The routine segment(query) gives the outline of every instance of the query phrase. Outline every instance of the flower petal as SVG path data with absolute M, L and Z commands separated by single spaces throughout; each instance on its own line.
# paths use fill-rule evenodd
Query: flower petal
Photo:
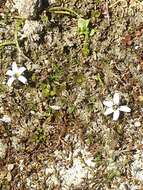
M 119 109 L 118 108 L 115 112 L 114 110 L 113 116 L 113 120 L 116 121 L 118 120 L 120 113 Z
M 113 107 L 109 108 L 104 112 L 104 115 L 107 115 L 105 116 L 109 115 L 115 111 L 111 108 Z
M 13 71 L 12 70 L 8 70 L 6 73 L 6 75 L 13 76 Z
M 108 107 L 109 107 L 109 108 L 113 106 L 113 102 L 111 101 L 103 101 L 103 104 Z
M 26 69 L 25 67 L 21 67 L 18 69 L 18 73 L 21 75 Z
M 120 111 L 125 112 L 131 112 L 131 110 L 128 106 L 124 105 L 126 106 L 120 106 L 119 109 Z
M 10 77 L 7 82 L 7 85 L 10 87 L 15 79 L 14 77 Z
M 120 94 L 116 92 L 113 97 L 113 101 L 115 105 L 119 105 L 120 98 Z
M 16 73 L 18 72 L 18 68 L 16 62 L 13 62 L 12 66 L 12 70 L 15 74 Z
M 18 79 L 20 81 L 25 84 L 27 83 L 27 79 L 23 76 L 19 76 Z

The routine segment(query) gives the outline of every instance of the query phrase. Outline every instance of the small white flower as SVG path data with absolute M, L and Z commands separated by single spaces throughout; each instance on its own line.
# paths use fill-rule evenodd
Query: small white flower
M 104 114 L 104 115 L 108 116 L 107 115 L 113 114 L 113 120 L 116 121 L 117 121 L 120 115 L 120 112 L 131 112 L 131 109 L 127 106 L 125 105 L 121 106 L 119 105 L 120 101 L 120 97 L 119 93 L 115 93 L 112 100 L 107 101 L 103 101 L 103 103 L 107 108 L 107 109 Z
M 27 83 L 27 79 L 23 76 L 22 77 L 22 73 L 27 69 L 24 67 L 19 67 L 18 69 L 16 62 L 13 62 L 12 66 L 12 70 L 8 70 L 6 73 L 6 75 L 9 75 L 10 77 L 7 82 L 7 85 L 10 86 L 11 86 L 14 81 L 15 79 L 16 81 L 16 79 L 25 84 Z

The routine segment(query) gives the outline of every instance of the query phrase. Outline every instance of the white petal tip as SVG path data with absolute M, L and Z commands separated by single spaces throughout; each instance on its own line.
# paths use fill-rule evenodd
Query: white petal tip
M 15 78 L 14 77 L 10 77 L 7 82 L 7 84 L 10 88 L 11 87 L 13 82 L 14 82 Z
M 12 65 L 12 70 L 14 73 L 18 72 L 18 68 L 16 62 L 13 62 Z
M 118 110 L 114 111 L 113 116 L 113 121 L 117 121 L 118 120 L 120 115 L 120 111 L 117 109 Z
M 113 101 L 115 105 L 119 105 L 120 99 L 120 94 L 117 92 L 116 92 L 113 97 Z
M 119 107 L 120 111 L 125 112 L 131 112 L 131 109 L 127 106 L 121 106 Z
M 6 75 L 11 76 L 13 76 L 13 74 L 12 70 L 8 70 L 6 73 Z
M 111 101 L 105 101 L 107 100 L 103 101 L 103 103 L 106 107 L 110 107 L 109 108 L 113 106 L 113 102 Z
M 19 75 L 18 80 L 24 84 L 27 84 L 27 80 L 24 76 L 20 76 Z
M 20 67 L 18 71 L 20 75 L 25 71 L 26 71 L 26 68 L 24 67 Z

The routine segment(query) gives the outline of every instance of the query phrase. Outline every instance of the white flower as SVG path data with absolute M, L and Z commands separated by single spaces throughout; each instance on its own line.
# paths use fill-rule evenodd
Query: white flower
M 16 62 L 13 62 L 12 66 L 12 70 L 8 70 L 6 73 L 6 75 L 9 75 L 10 77 L 7 82 L 7 85 L 10 86 L 11 86 L 15 79 L 16 80 L 17 79 L 18 80 L 25 84 L 27 83 L 27 79 L 23 76 L 22 77 L 22 73 L 27 69 L 24 67 L 19 67 L 18 69 Z
M 116 121 L 117 121 L 120 115 L 120 112 L 130 112 L 131 110 L 128 106 L 124 105 L 121 106 L 119 105 L 120 101 L 120 97 L 119 93 L 115 93 L 113 97 L 113 100 L 105 101 L 103 103 L 107 108 L 107 109 L 104 114 L 104 115 L 108 116 L 107 115 L 113 114 L 113 120 Z

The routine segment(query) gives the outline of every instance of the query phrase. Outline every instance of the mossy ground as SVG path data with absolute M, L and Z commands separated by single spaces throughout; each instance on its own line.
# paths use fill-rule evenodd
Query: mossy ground
M 143 2 L 137 0 L 125 1 L 107 1 L 101 0 L 71 1 L 57 0 L 53 6 L 65 7 L 75 11 L 82 15 L 84 19 L 89 19 L 89 29 L 93 34 L 89 36 L 87 49 L 83 49 L 85 40 L 84 36 L 77 29 L 78 19 L 72 15 L 59 14 L 49 13 L 45 11 L 36 19 L 43 27 L 42 31 L 39 35 L 41 40 L 34 42 L 31 36 L 21 40 L 18 34 L 18 41 L 22 54 L 18 49 L 15 43 L 15 26 L 17 21 L 19 32 L 26 21 L 16 17 L 16 13 L 12 13 L 4 7 L 1 11 L 0 24 L 0 116 L 7 115 L 12 119 L 11 126 L 1 123 L 0 130 L 0 137 L 3 143 L 8 145 L 5 157 L 0 160 L 0 187 L 2 190 L 23 189 L 46 190 L 103 189 L 119 189 L 123 183 L 123 190 L 132 186 L 137 186 L 137 189 L 142 189 L 143 181 L 137 179 L 132 173 L 131 165 L 134 160 L 134 154 L 138 151 L 142 149 L 143 131 L 143 121 L 142 117 L 143 111 L 143 14 Z M 65 174 L 67 170 L 66 167 L 71 168 L 75 158 L 68 158 L 77 148 L 76 143 L 86 147 L 95 166 L 87 165 L 82 152 L 78 156 L 85 161 L 84 165 L 92 177 L 81 180 L 79 184 L 75 182 L 71 185 L 63 178 L 59 168 L 65 166 Z M 106 117 L 103 115 L 104 109 L 102 102 L 109 96 L 113 95 L 115 91 L 119 91 L 123 97 L 123 101 L 132 109 L 131 113 L 123 115 L 117 122 L 113 122 L 111 117 Z M 25 74 L 28 80 L 28 85 L 23 85 L 18 82 L 14 83 L 12 88 L 8 88 L 6 84 L 7 79 L 5 74 L 13 61 L 16 61 L 19 66 L 25 65 L 27 71 Z M 51 167 L 56 168 L 49 174 L 45 174 L 45 169 Z M 52 109 L 51 106 L 60 106 L 59 110 Z M 15 166 L 8 172 L 8 166 L 12 164 Z M 140 122 L 140 127 L 135 127 L 135 122 Z M 3 42 L 9 42 L 9 45 L 1 45 Z M 23 164 L 21 169 L 20 163 Z

